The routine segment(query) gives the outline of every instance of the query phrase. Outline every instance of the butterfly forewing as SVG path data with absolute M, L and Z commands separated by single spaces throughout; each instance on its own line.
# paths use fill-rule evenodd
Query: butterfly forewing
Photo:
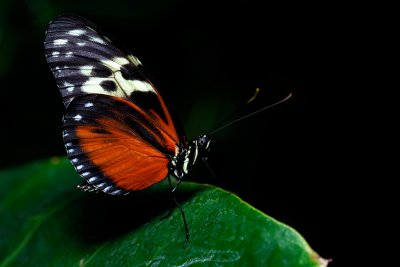
M 167 176 L 170 158 L 177 155 L 179 143 L 185 138 L 178 135 L 170 114 L 161 95 L 143 73 L 141 63 L 135 56 L 125 53 L 115 46 L 97 27 L 87 20 L 75 15 L 59 16 L 49 24 L 45 40 L 45 52 L 47 61 L 53 73 L 67 109 L 64 118 L 64 140 L 68 156 L 77 171 L 87 181 L 87 187 L 113 194 L 124 194 L 132 190 L 143 189 Z
M 160 94 L 146 77 L 141 70 L 141 63 L 135 56 L 125 53 L 115 46 L 110 39 L 100 32 L 94 24 L 78 16 L 69 15 L 58 17 L 49 24 L 45 39 L 45 53 L 47 61 L 55 77 L 63 98 L 64 105 L 68 106 L 75 97 L 88 94 L 101 94 L 123 98 L 132 102 L 150 115 L 160 127 L 164 129 L 178 142 L 177 134 L 170 114 Z

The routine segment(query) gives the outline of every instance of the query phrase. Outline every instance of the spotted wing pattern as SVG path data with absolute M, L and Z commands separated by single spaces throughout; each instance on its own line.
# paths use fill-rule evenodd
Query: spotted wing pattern
M 68 106 L 75 97 L 88 94 L 101 94 L 123 98 L 132 102 L 150 115 L 161 128 L 167 129 L 173 139 L 177 134 L 171 116 L 160 94 L 146 77 L 141 70 L 141 63 L 138 58 L 130 54 L 126 54 L 113 45 L 112 41 L 98 30 L 94 24 L 87 20 L 75 15 L 67 15 L 58 17 L 50 23 L 47 30 L 44 44 L 46 59 L 54 75 L 63 98 L 64 105 Z
M 130 191 L 143 189 L 159 181 L 167 176 L 170 159 L 178 154 L 178 144 L 184 138 L 178 135 L 169 112 L 160 94 L 141 71 L 141 63 L 135 56 L 126 54 L 113 45 L 112 41 L 99 31 L 94 24 L 78 16 L 70 15 L 58 17 L 49 24 L 45 40 L 45 55 L 62 95 L 66 111 L 64 118 L 64 130 L 63 135 L 68 157 L 79 174 L 86 180 L 82 187 L 105 192 L 111 194 L 125 194 Z

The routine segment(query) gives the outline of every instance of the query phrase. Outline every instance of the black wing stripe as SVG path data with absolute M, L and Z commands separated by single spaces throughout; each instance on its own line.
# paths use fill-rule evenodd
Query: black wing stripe
M 60 16 L 49 24 L 45 40 L 45 52 L 47 61 L 55 77 L 63 97 L 64 105 L 68 106 L 72 99 L 80 95 L 91 94 L 102 94 L 120 97 L 129 99 L 132 93 L 136 91 L 147 92 L 157 94 L 156 90 L 139 69 L 140 61 L 135 57 L 131 55 L 127 55 L 113 45 L 111 41 L 106 37 L 90 22 L 77 16 Z
M 154 122 L 145 117 L 141 113 L 125 103 L 120 101 L 117 101 L 113 98 L 107 97 L 97 94 L 92 94 L 76 98 L 71 104 L 71 108 L 69 108 L 64 116 L 64 127 L 73 127 L 77 125 L 85 125 L 89 124 L 95 126 L 103 126 L 96 118 L 108 118 L 122 123 L 114 125 L 114 130 L 132 136 L 138 136 L 151 146 L 164 154 L 170 154 L 163 145 L 165 140 L 160 143 L 156 138 L 163 138 L 163 135 L 160 129 L 155 126 Z M 125 127 L 126 124 L 130 127 Z

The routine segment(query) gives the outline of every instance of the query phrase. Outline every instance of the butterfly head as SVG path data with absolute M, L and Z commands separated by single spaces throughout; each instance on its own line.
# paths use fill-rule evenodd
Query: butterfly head
M 189 172 L 193 167 L 196 163 L 199 158 L 206 158 L 206 154 L 208 153 L 211 140 L 209 135 L 200 135 L 199 137 L 193 140 L 186 146 L 180 145 L 179 153 L 175 156 L 171 157 L 170 162 L 170 167 L 169 165 L 170 172 L 174 174 L 177 178 L 181 178 L 185 175 L 189 173 Z
M 205 153 L 209 152 L 209 147 L 211 140 L 209 135 L 205 134 L 201 135 L 194 141 L 198 150 L 199 153 L 202 157 Z

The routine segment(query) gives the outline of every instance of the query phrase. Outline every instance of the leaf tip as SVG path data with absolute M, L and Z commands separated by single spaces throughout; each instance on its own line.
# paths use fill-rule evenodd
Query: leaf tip
M 319 267 L 327 267 L 328 265 L 332 260 L 333 259 L 325 259 L 320 256 L 317 253 L 316 256 L 317 260 L 319 263 Z

